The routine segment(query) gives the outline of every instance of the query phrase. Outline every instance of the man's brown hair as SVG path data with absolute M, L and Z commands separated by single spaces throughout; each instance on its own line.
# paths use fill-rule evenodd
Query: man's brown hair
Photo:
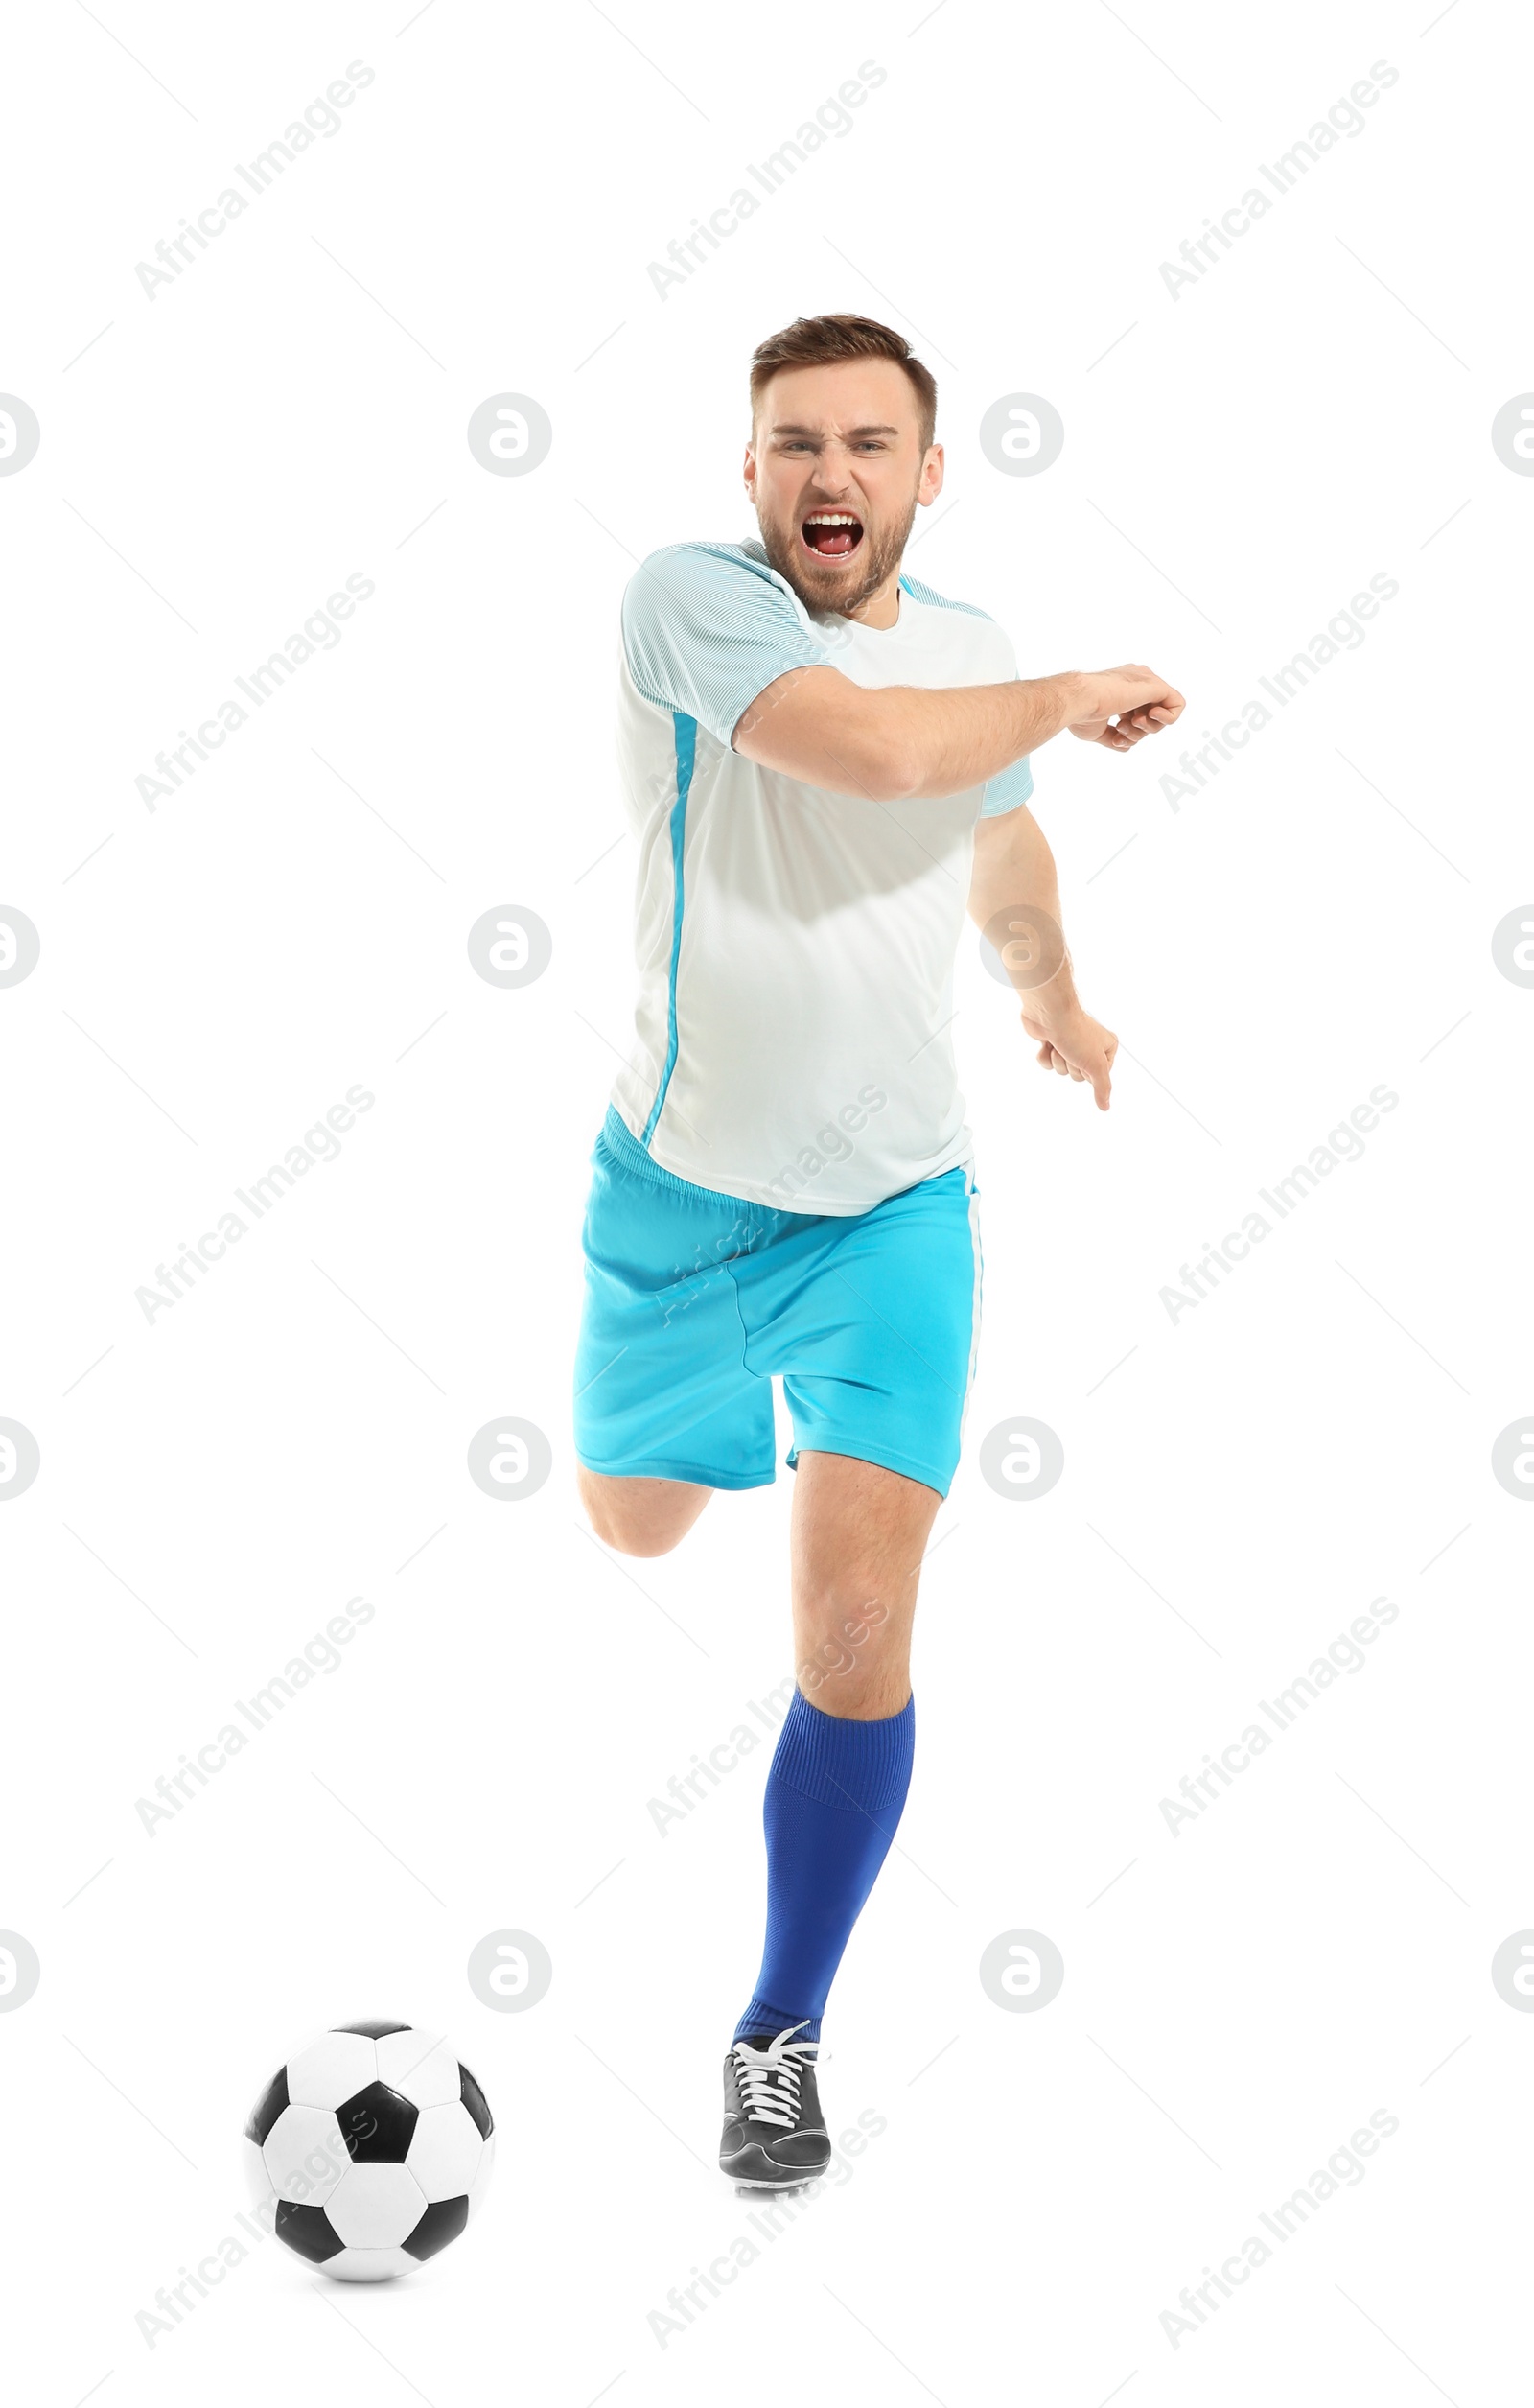
M 934 440 L 938 385 L 928 368 L 913 355 L 903 336 L 880 322 L 855 314 L 831 314 L 810 318 L 801 317 L 758 345 L 752 358 L 750 390 L 754 418 L 764 386 L 779 370 L 860 358 L 884 357 L 902 366 L 918 397 L 920 444 L 923 454 Z

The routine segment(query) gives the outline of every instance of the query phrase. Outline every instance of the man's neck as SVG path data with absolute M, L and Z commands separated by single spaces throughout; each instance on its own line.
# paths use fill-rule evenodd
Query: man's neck
M 898 567 L 880 588 L 856 608 L 841 614 L 860 624 L 880 630 L 892 628 L 898 623 L 900 604 L 899 572 Z

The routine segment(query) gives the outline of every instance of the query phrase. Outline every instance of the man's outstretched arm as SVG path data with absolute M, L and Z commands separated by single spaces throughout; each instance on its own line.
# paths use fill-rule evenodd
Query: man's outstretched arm
M 733 729 L 732 748 L 759 765 L 825 790 L 878 801 L 941 798 L 979 785 L 1068 728 L 1080 737 L 1121 752 L 1176 720 L 1184 707 L 1183 697 L 1154 671 L 1133 664 L 1103 672 L 1072 671 L 1039 679 L 935 690 L 906 687 L 862 688 L 829 666 L 791 669 L 763 690 Z
M 1024 1029 L 1038 1044 L 1040 1065 L 1091 1086 L 1099 1110 L 1108 1109 L 1112 1066 L 1119 1040 L 1081 1008 L 1062 930 L 1056 867 L 1048 842 L 1025 805 L 977 822 L 969 913 L 997 951 L 1018 997 Z

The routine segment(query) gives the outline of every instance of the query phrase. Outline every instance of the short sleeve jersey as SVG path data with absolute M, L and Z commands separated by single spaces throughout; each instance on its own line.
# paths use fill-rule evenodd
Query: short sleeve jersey
M 636 945 L 639 982 L 634 1051 L 612 1094 L 620 1116 L 659 1165 L 692 1183 L 779 1209 L 848 1217 L 969 1159 L 970 1150 L 951 1042 L 953 964 L 965 923 L 977 818 L 1015 809 L 1033 791 L 1026 759 L 983 784 L 937 801 L 880 802 L 825 791 L 755 764 L 732 748 L 735 724 L 764 689 L 791 669 L 828 665 L 858 685 L 939 688 L 1011 681 L 1018 673 L 1010 639 L 988 616 L 902 575 L 897 623 L 886 630 L 806 609 L 755 542 L 676 544 L 649 556 L 623 596 L 618 746 L 629 818 L 639 845 Z

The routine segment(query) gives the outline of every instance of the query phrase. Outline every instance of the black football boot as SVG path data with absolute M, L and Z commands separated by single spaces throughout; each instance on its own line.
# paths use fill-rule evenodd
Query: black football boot
M 825 2172 L 832 2147 L 820 2112 L 814 2065 L 817 2043 L 793 2040 L 793 2033 L 805 2027 L 801 2022 L 773 2037 L 751 2035 L 732 2045 L 724 2064 L 724 2123 L 719 2159 L 721 2169 L 738 2185 L 755 2188 L 783 2188 L 806 2182 Z

